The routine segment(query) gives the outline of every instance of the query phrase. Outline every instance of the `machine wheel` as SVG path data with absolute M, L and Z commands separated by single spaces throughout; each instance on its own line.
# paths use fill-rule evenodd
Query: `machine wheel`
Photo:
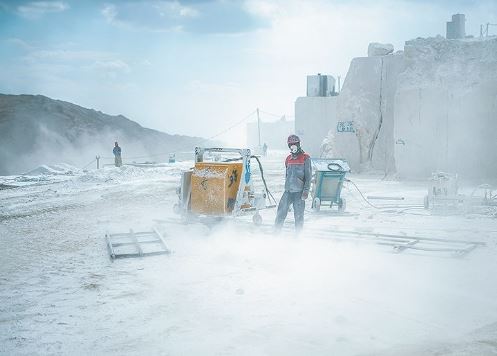
M 346 200 L 344 198 L 340 198 L 338 205 L 338 211 L 341 212 L 341 213 L 345 211 L 346 207 Z
M 425 209 L 429 209 L 429 197 L 427 194 L 424 198 L 424 207 Z
M 312 207 L 314 211 L 320 211 L 320 208 L 321 202 L 319 198 L 315 198 L 313 201 Z
M 254 224 L 257 226 L 261 225 L 262 224 L 262 220 L 263 220 L 261 215 L 257 212 L 257 213 L 253 215 L 252 219 Z

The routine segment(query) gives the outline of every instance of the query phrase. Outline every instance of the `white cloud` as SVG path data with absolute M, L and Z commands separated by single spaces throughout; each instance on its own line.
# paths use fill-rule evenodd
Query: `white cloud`
M 108 23 L 126 28 L 142 30 L 172 32 L 177 32 L 182 30 L 181 20 L 194 18 L 200 15 L 199 11 L 191 7 L 181 5 L 178 1 L 142 1 L 144 2 L 127 3 L 123 3 L 119 5 L 111 4 L 107 4 L 102 8 L 101 13 Z
M 196 10 L 192 8 L 186 7 L 181 7 L 179 11 L 180 16 L 187 17 L 195 17 L 199 15 L 199 11 Z
M 109 23 L 113 23 L 117 15 L 117 10 L 116 6 L 111 4 L 107 4 L 102 8 L 101 13 L 104 17 Z
M 93 65 L 94 68 L 108 71 L 117 72 L 121 71 L 126 73 L 130 71 L 130 69 L 129 65 L 125 62 L 119 59 L 115 59 L 117 60 L 103 60 L 95 61 Z
M 89 73 L 106 76 L 107 78 L 118 79 L 122 74 L 131 73 L 131 67 L 127 62 L 121 59 L 114 53 L 102 51 L 57 49 L 29 49 L 23 58 L 25 62 L 30 68 L 37 72 L 42 68 L 47 71 L 64 75 L 69 72 L 82 74 Z
M 22 16 L 29 19 L 34 19 L 39 18 L 43 16 L 48 13 L 53 13 L 62 12 L 69 9 L 69 5 L 61 1 L 34 1 L 17 7 L 17 13 Z
M 32 50 L 35 48 L 27 42 L 19 38 L 10 38 L 5 41 L 8 43 L 24 50 Z
M 206 82 L 198 80 L 193 80 L 186 85 L 186 90 L 192 93 L 199 94 L 211 94 L 215 93 L 216 95 L 225 96 L 230 94 L 239 93 L 241 92 L 241 87 L 239 83 L 228 81 L 230 82 L 215 83 L 217 82 Z
M 54 49 L 42 50 L 41 49 L 30 52 L 26 58 L 31 61 L 47 60 L 58 61 L 96 61 L 107 60 L 112 59 L 113 55 L 112 53 L 108 52 L 85 50 L 74 50 L 58 49 Z
M 184 6 L 177 1 L 158 1 L 160 2 L 153 3 L 153 7 L 157 9 L 160 13 L 167 16 L 182 17 L 195 17 L 199 15 L 199 11 L 191 7 Z
M 275 16 L 280 9 L 279 5 L 273 1 L 259 0 L 248 0 L 244 3 L 244 7 L 248 12 L 261 17 L 268 17 L 270 18 Z
M 214 1 L 195 1 L 185 5 L 183 1 L 143 1 L 124 2 L 105 5 L 100 12 L 110 24 L 137 31 L 166 32 L 183 32 L 209 34 L 234 34 L 250 32 L 267 25 L 261 14 L 270 12 L 270 8 L 264 3 L 247 6 L 243 1 L 220 0 Z
M 25 51 L 25 55 L 21 58 L 28 64 L 52 63 L 65 64 L 78 63 L 82 64 L 87 63 L 93 63 L 92 67 L 96 68 L 129 71 L 130 67 L 126 62 L 118 58 L 116 54 L 111 52 L 90 50 L 83 50 L 69 49 L 76 47 L 76 43 L 69 41 L 51 47 L 47 49 L 41 48 L 20 38 L 9 38 L 4 41 L 9 44 Z

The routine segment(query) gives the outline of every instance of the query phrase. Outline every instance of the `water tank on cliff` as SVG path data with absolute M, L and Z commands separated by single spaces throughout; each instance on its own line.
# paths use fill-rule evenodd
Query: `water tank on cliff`
M 335 90 L 335 78 L 330 75 L 322 75 L 319 73 L 316 75 L 307 76 L 307 97 L 323 97 L 336 95 Z
M 461 39 L 465 37 L 465 15 L 463 14 L 455 14 L 453 15 L 452 16 L 452 21 L 448 22 L 447 23 L 446 38 L 449 39 Z

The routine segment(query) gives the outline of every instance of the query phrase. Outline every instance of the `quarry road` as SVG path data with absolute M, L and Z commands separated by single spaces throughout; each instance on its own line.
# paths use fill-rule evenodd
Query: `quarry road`
M 491 354 L 497 347 L 497 220 L 492 209 L 449 215 L 435 215 L 419 208 L 426 190 L 425 182 L 384 181 L 372 176 L 350 176 L 367 195 L 405 196 L 403 203 L 381 202 L 386 208 L 375 209 L 365 204 L 351 186 L 342 193 L 347 200 L 347 211 L 343 216 L 324 209 L 318 214 L 306 213 L 306 228 L 300 237 L 293 235 L 291 213 L 282 234 L 274 235 L 266 227 L 274 221 L 275 209 L 263 211 L 264 227 L 257 228 L 245 217 L 210 226 L 198 223 L 182 224 L 172 211 L 181 170 L 193 164 L 188 162 L 159 168 L 124 167 L 72 173 L 61 177 L 48 177 L 16 188 L 0 190 L 0 354 L 13 355 L 53 354 L 178 355 L 372 355 L 455 354 Z M 394 253 L 391 247 L 349 239 L 335 239 L 337 230 L 480 241 L 487 243 L 462 258 L 453 258 L 450 254 L 409 251 Z M 147 230 L 154 226 L 163 234 L 172 254 L 143 258 L 110 261 L 104 238 L 105 233 Z M 276 153 L 263 160 L 269 185 L 278 200 L 283 188 L 282 154 Z M 12 184 L 20 178 L 2 177 L 0 184 Z

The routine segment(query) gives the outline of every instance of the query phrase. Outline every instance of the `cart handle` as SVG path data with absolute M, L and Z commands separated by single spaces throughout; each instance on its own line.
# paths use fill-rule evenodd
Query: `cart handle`
M 332 171 L 343 171 L 343 167 L 339 164 L 337 163 L 333 163 L 333 162 L 328 164 L 327 168 Z

